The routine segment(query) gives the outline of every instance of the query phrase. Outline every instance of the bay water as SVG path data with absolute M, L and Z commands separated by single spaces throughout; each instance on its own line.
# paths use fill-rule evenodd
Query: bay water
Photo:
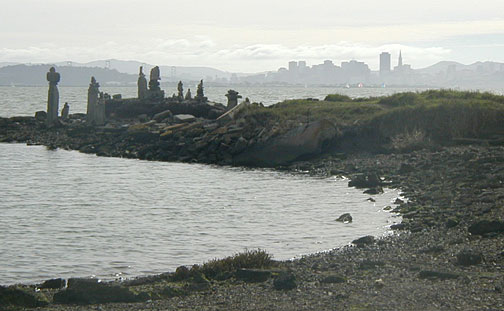
M 173 271 L 179 265 L 189 265 L 227 256 L 249 249 L 261 248 L 273 255 L 274 259 L 282 260 L 343 246 L 359 236 L 387 234 L 389 226 L 400 219 L 383 210 L 399 196 L 399 191 L 388 189 L 384 194 L 373 196 L 375 203 L 359 190 L 347 187 L 348 180 L 334 177 L 315 177 L 300 173 L 289 173 L 272 170 L 147 161 L 99 157 L 74 151 L 49 150 L 42 146 L 27 146 L 23 144 L 0 144 L 0 284 L 33 283 L 56 277 L 95 277 L 107 280 Z M 0 88 L 0 116 L 31 115 L 37 110 L 45 110 L 47 88 L 20 88 Z M 334 91 L 327 89 L 310 89 L 286 88 L 281 92 L 256 89 L 249 92 L 251 100 L 267 102 L 271 97 L 277 99 L 310 97 L 321 98 Z M 86 88 L 60 88 L 60 102 L 71 102 L 71 112 L 85 112 Z M 135 88 L 114 88 L 106 91 L 132 98 Z M 346 225 L 334 220 L 343 213 L 351 213 L 355 221 Z M 210 98 L 215 94 L 225 94 L 225 89 L 213 90 L 209 87 L 206 92 Z

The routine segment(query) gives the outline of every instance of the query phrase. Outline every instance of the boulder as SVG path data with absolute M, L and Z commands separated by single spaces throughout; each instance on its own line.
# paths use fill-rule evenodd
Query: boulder
M 276 277 L 275 278 L 273 284 L 275 289 L 278 290 L 289 290 L 293 289 L 297 287 L 296 280 L 296 278 L 294 274 L 290 272 L 282 272 Z
M 481 263 L 483 260 L 483 256 L 481 252 L 471 250 L 467 249 L 468 250 L 463 250 L 457 254 L 456 259 L 457 257 L 457 264 L 464 266 L 476 265 Z
M 268 280 L 271 276 L 271 272 L 266 270 L 254 269 L 240 269 L 235 272 L 235 278 L 243 281 L 253 283 L 264 282 Z
M 478 235 L 485 235 L 493 233 L 497 233 L 504 232 L 504 222 L 500 221 L 481 220 L 474 223 L 468 228 L 468 230 L 471 234 Z
M 337 137 L 338 132 L 334 124 L 326 120 L 323 120 L 314 122 L 292 129 L 286 133 L 260 143 L 256 143 L 253 147 L 242 153 L 234 157 L 235 164 L 240 165 L 265 166 L 270 166 L 284 165 L 292 162 L 298 159 L 317 155 L 321 153 L 327 145 Z
M 158 113 L 153 116 L 153 119 L 158 122 L 160 122 L 168 118 L 172 118 L 173 114 L 172 114 L 171 110 L 165 110 L 165 111 Z
M 381 186 L 378 186 L 371 188 L 363 192 L 366 194 L 375 195 L 380 194 L 384 192 L 382 187 Z
M 60 289 L 66 286 L 66 282 L 64 279 L 58 278 L 56 279 L 52 279 L 44 281 L 43 283 L 38 286 L 38 288 L 43 289 Z
M 99 282 L 95 279 L 69 279 L 68 284 L 68 288 L 60 291 L 55 294 L 52 301 L 57 304 L 77 304 L 82 305 L 118 302 L 127 302 L 125 303 L 145 301 L 149 297 L 141 294 L 136 295 L 126 288 L 116 285 L 112 285 Z
M 174 121 L 178 123 L 185 123 L 192 122 L 196 120 L 196 117 L 192 115 L 188 114 L 178 114 L 173 116 Z
M 352 243 L 360 247 L 362 246 L 369 245 L 373 244 L 375 242 L 375 238 L 373 236 L 369 235 L 368 235 L 352 241 Z
M 46 121 L 47 117 L 47 113 L 44 111 L 37 111 L 35 114 L 35 119 L 38 121 Z
M 360 174 L 354 175 L 351 179 L 348 184 L 349 187 L 362 188 L 374 188 L 379 187 L 382 183 L 379 177 L 376 173 L 371 173 L 367 174 Z
M 340 217 L 336 219 L 336 221 L 346 223 L 351 223 L 353 219 L 350 213 L 345 213 L 340 216 Z
M 3 310 L 3 307 L 25 307 L 32 308 L 39 307 L 47 305 L 47 302 L 39 301 L 34 295 L 27 292 L 21 289 L 14 287 L 5 287 L 0 285 L 0 310 Z

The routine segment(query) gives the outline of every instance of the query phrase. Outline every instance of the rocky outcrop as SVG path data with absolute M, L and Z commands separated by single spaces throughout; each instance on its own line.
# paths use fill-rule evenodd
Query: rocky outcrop
M 234 160 L 236 164 L 259 166 L 273 166 L 284 165 L 294 161 L 321 153 L 327 145 L 338 137 L 338 130 L 332 123 L 326 120 L 314 122 L 295 128 L 280 136 L 259 144 L 239 155 Z

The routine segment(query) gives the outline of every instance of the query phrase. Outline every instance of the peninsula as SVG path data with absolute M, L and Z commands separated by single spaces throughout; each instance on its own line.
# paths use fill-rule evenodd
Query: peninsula
M 504 308 L 504 252 L 504 97 L 486 93 L 435 90 L 418 93 L 403 93 L 381 98 L 352 99 L 338 94 L 329 95 L 323 100 L 288 100 L 266 108 L 247 99 L 239 103 L 239 93 L 229 89 L 227 105 L 209 102 L 204 95 L 203 80 L 193 96 L 179 84 L 178 93 L 167 98 L 159 86 L 159 71 L 154 67 L 147 82 L 141 69 L 138 78 L 138 98 L 124 99 L 99 92 L 99 83 L 92 78 L 89 88 L 87 114 L 64 113 L 64 117 L 53 117 L 57 79 L 53 71 L 48 76 L 50 87 L 47 112 L 41 110 L 33 117 L 0 118 L 0 142 L 38 144 L 106 156 L 157 160 L 268 167 L 312 174 L 316 176 L 344 176 L 350 179 L 349 186 L 360 188 L 371 196 L 380 193 L 384 187 L 399 187 L 408 200 L 395 202 L 399 205 L 394 211 L 402 215 L 404 221 L 390 228 L 398 234 L 383 238 L 368 236 L 354 240 L 351 245 L 325 253 L 314 254 L 295 261 L 275 262 L 264 250 L 251 251 L 158 275 L 107 283 L 84 279 L 51 279 L 41 284 L 0 287 L 0 306 L 7 309 L 32 308 L 47 310 L 221 310 L 499 310 Z

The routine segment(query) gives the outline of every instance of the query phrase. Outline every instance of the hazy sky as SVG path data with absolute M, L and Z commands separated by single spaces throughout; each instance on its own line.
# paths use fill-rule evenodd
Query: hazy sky
M 416 68 L 424 67 L 441 60 L 453 60 L 468 64 L 478 60 L 504 61 L 504 0 L 423 0 L 419 1 L 373 0 L 347 1 L 327 0 L 252 0 L 181 0 L 177 1 L 157 0 L 142 1 L 118 0 L 0 0 L 0 62 L 56 62 L 70 60 L 80 62 L 112 58 L 164 65 L 195 66 L 210 66 L 229 71 L 256 72 L 276 69 L 291 60 L 306 60 L 308 65 L 320 63 L 327 58 L 337 63 L 353 59 L 364 61 L 375 71 L 378 66 L 379 52 L 390 51 L 395 59 L 402 48 L 404 62 Z

